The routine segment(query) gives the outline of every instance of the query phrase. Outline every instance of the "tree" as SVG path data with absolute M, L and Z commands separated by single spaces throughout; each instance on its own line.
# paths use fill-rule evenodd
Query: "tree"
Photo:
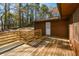
M 4 31 L 4 22 L 2 18 L 4 17 L 2 16 L 4 12 L 4 8 L 0 8 L 0 18 L 1 24 L 0 22 L 1 27 L 0 25 L 1 29 L 1 31 Z M 3 7 L 4 7 L 4 4 L 2 3 L 0 3 L 0 6 Z
M 25 19 L 24 19 L 26 15 L 25 15 L 27 11 L 27 8 L 25 8 L 29 5 L 24 3 L 22 4 L 21 5 L 21 14 L 22 18 L 21 16 L 22 21 L 21 19 L 22 23 L 22 27 L 25 27 L 26 26 L 25 21 Z
M 21 22 L 21 8 L 20 10 L 21 6 L 21 3 L 19 3 L 19 27 L 21 28 L 22 27 Z
M 1 25 L 1 31 L 4 31 L 4 26 L 2 18 L 2 16 L 0 17 Z
M 7 18 L 8 14 L 7 16 L 8 8 L 8 3 L 5 3 L 5 14 L 4 12 L 5 16 L 4 27 L 5 31 L 6 30 L 8 29 L 7 25 L 7 21 L 8 17 Z
M 7 12 L 7 16 L 5 16 L 5 13 L 2 15 L 2 21 L 4 21 L 3 23 L 6 25 L 7 29 L 9 29 L 11 26 L 10 25 L 11 25 L 11 21 L 14 21 L 13 19 L 15 19 L 15 15 L 9 12 Z M 5 19 L 5 17 L 8 19 Z M 5 23 L 6 20 L 6 23 Z M 14 18 L 12 19 L 12 18 Z
M 39 7 L 40 4 L 39 3 L 35 3 L 34 6 L 34 20 L 38 19 L 38 16 L 37 16 L 39 13 L 40 5 Z
M 41 12 L 44 20 L 45 18 L 46 20 L 46 15 L 48 12 L 48 7 L 47 6 L 43 4 L 41 7 Z
M 49 19 L 50 18 L 53 16 L 51 12 L 48 12 L 47 14 Z

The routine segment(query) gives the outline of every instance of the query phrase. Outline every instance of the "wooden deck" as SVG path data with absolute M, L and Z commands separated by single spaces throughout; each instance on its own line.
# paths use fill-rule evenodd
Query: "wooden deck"
M 48 38 L 42 41 L 37 47 L 33 47 L 29 45 L 25 44 L 22 45 L 13 49 L 6 52 L 0 55 L 3 56 L 75 56 L 75 55 L 74 51 L 70 48 L 69 43 L 69 41 L 64 39 L 54 38 L 50 38 L 52 37 Z

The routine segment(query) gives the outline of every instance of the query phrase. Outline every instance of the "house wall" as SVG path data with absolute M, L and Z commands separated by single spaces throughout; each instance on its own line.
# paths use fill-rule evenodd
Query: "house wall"
M 37 29 L 41 29 L 42 31 L 42 35 L 45 35 L 45 22 L 35 22 L 35 26 L 34 24 L 35 30 Z
M 78 22 L 79 24 L 79 19 L 78 18 L 73 20 L 73 15 L 72 15 L 69 21 L 69 35 L 70 43 L 72 44 L 71 47 L 73 47 L 74 52 L 75 50 L 76 55 L 79 55 L 79 33 L 78 35 L 79 31 L 78 28 L 79 30 L 79 27 L 77 27 L 73 26 L 77 24 L 77 26 L 79 26 Z M 78 17 L 78 16 L 77 15 L 77 17 Z M 74 21 L 75 20 L 77 21 Z M 76 31 L 77 31 L 77 32 L 76 33 Z
M 66 20 L 60 20 L 58 21 L 52 21 L 52 36 L 60 38 L 68 38 L 68 28 L 67 25 L 68 27 L 67 22 Z
M 69 38 L 70 42 L 71 46 L 70 44 L 71 48 L 73 48 L 74 52 L 75 50 L 75 42 L 74 31 L 74 27 L 73 18 L 72 16 L 69 20 Z
M 45 22 L 51 22 L 51 36 L 61 38 L 68 38 L 68 32 L 67 21 L 65 20 L 51 20 L 49 21 L 45 21 L 39 22 L 35 22 L 35 29 L 42 29 L 43 36 L 44 34 L 45 36 Z

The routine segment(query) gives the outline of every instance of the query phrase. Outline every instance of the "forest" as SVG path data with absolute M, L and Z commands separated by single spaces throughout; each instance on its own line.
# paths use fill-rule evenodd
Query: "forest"
M 36 3 L 0 3 L 0 29 L 1 27 L 0 31 L 3 31 L 11 29 L 15 29 L 25 27 L 33 27 L 34 25 L 34 21 L 36 21 L 46 19 L 53 17 L 52 13 L 50 12 L 49 11 L 49 7 L 44 4 Z

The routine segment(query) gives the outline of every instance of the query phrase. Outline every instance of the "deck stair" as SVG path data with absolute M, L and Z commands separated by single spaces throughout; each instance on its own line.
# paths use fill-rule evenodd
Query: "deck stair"
M 0 54 L 13 48 L 22 44 L 21 42 L 20 44 L 19 40 L 18 42 L 19 36 L 17 36 L 16 31 L 12 31 L 10 32 L 4 32 L 0 33 Z

